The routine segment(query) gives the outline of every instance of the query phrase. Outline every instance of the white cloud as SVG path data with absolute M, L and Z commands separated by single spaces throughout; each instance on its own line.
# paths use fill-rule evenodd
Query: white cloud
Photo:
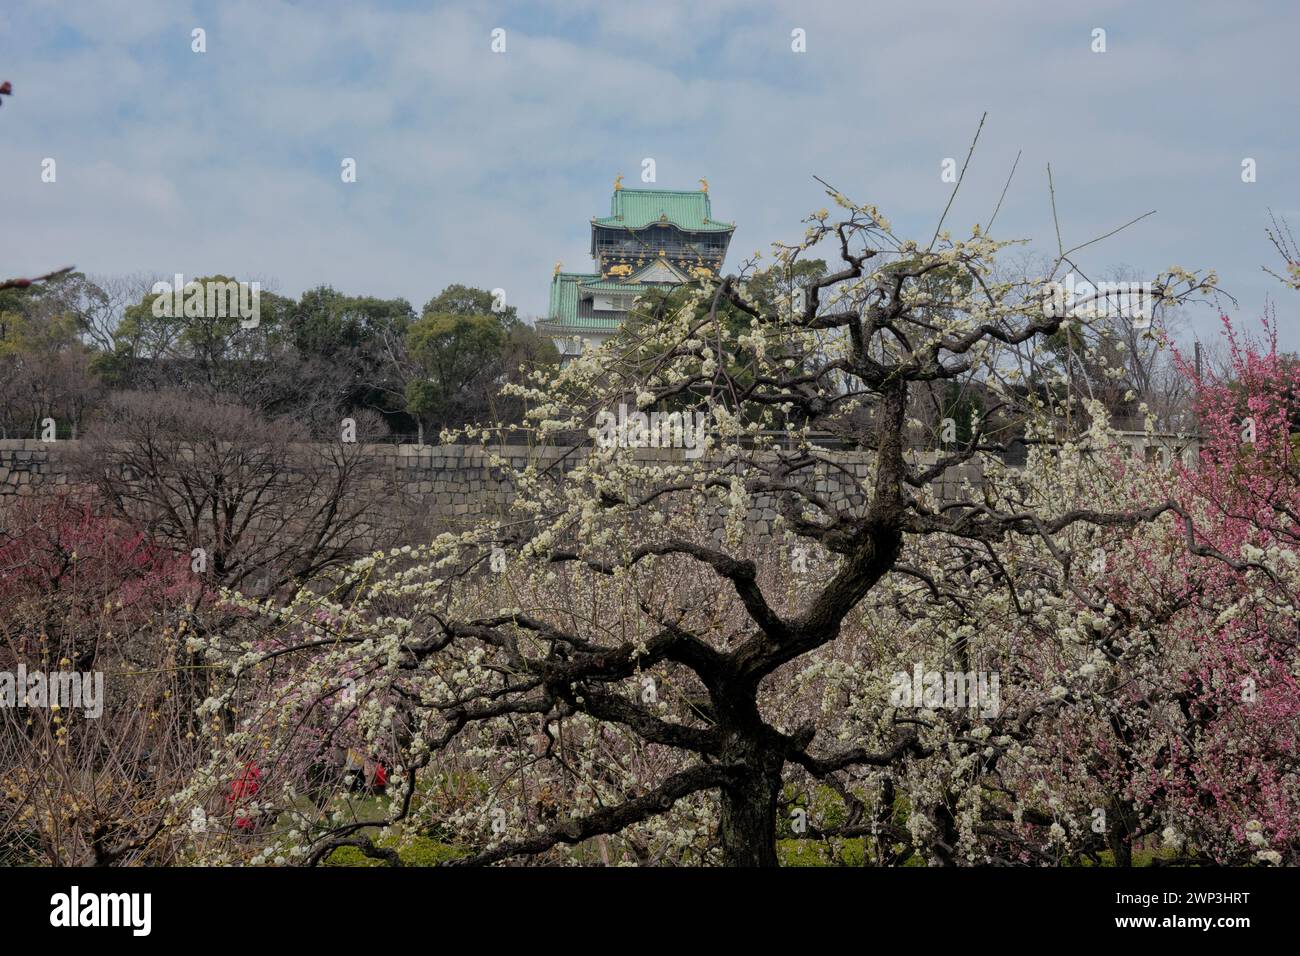
M 1064 231 L 1086 239 L 1154 207 L 1160 215 L 1088 252 L 1099 269 L 1123 262 L 1148 272 L 1173 264 L 1216 268 L 1252 317 L 1275 288 L 1258 268 L 1271 257 L 1263 234 L 1267 208 L 1294 209 L 1300 162 L 1293 124 L 1297 95 L 1289 67 L 1296 12 L 1281 2 L 1260 13 L 1187 3 L 1175 18 L 1115 2 L 1078 11 L 1022 0 L 990 7 L 956 2 L 914 7 L 754 2 L 571 3 L 549 20 L 528 5 L 466 3 L 427 7 L 237 1 L 203 8 L 156 2 L 61 6 L 21 1 L 0 11 L 0 68 L 18 91 L 0 113 L 0 163 L 6 191 L 0 258 L 14 274 L 72 261 L 93 272 L 233 271 L 275 276 L 288 293 L 326 281 L 350 292 L 405 295 L 418 305 L 451 281 L 504 286 L 526 314 L 543 310 L 552 263 L 587 268 L 587 219 L 605 212 L 613 175 L 636 179 L 642 156 L 655 157 L 662 187 L 688 188 L 707 175 L 717 216 L 738 222 L 735 250 L 745 253 L 800 234 L 799 218 L 824 203 L 814 173 L 885 209 L 899 226 L 930 230 L 947 197 L 938 163 L 963 157 L 981 112 L 990 111 L 980 148 L 949 222 L 955 231 L 988 218 L 1017 149 L 1025 153 L 999 220 L 999 233 L 1047 240 L 1052 232 L 1044 166 L 1052 162 Z M 344 186 L 337 173 L 344 155 L 358 159 L 360 182 Z M 59 158 L 59 184 L 39 183 L 40 158 Z M 1240 158 L 1259 160 L 1259 183 L 1239 183 Z M 189 53 L 189 30 L 207 28 L 209 53 Z M 1092 27 L 1107 28 L 1109 53 L 1087 51 Z M 508 29 L 508 53 L 489 53 L 489 31 Z M 790 52 L 789 32 L 807 30 L 808 53 Z

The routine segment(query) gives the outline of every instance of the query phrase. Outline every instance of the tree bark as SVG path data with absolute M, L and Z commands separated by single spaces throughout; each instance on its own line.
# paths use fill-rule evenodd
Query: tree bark
M 1112 815 L 1111 824 L 1107 830 L 1107 842 L 1113 854 L 1115 867 L 1127 868 L 1132 866 L 1132 825 L 1135 821 L 1134 808 L 1130 802 L 1117 798 L 1112 801 Z
M 721 788 L 721 810 L 720 837 L 726 865 L 738 867 L 774 867 L 779 865 L 776 850 L 776 823 L 777 801 L 781 784 L 781 772 L 758 766 Z

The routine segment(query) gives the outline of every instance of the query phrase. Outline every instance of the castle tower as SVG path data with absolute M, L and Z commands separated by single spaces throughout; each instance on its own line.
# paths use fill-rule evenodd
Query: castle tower
M 620 175 L 615 181 L 609 217 L 591 219 L 591 253 L 598 273 L 564 273 L 558 264 L 552 280 L 547 320 L 537 322 L 538 331 L 553 338 L 563 361 L 579 353 L 587 342 L 597 346 L 616 333 L 626 319 L 636 297 L 649 288 L 667 288 L 720 273 L 735 225 L 713 220 L 707 180 L 701 180 L 701 190 L 691 191 L 622 188 Z

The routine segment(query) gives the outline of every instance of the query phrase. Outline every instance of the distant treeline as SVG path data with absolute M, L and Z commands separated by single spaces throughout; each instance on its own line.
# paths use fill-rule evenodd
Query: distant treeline
M 172 309 L 169 292 L 155 292 L 152 277 L 96 279 L 70 272 L 45 283 L 0 292 L 0 437 L 37 437 L 52 418 L 60 438 L 75 436 L 93 420 L 114 392 L 188 392 L 198 398 L 233 397 L 269 418 L 289 418 L 316 435 L 336 434 L 341 418 L 354 417 L 375 438 L 387 433 L 422 434 L 467 421 L 515 422 L 523 410 L 501 393 L 501 385 L 520 376 L 522 369 L 557 363 L 556 348 L 490 292 L 453 283 L 417 312 L 407 300 L 347 295 L 324 285 L 293 298 L 258 289 L 255 325 L 232 308 Z M 225 275 L 192 279 L 203 286 L 236 281 Z

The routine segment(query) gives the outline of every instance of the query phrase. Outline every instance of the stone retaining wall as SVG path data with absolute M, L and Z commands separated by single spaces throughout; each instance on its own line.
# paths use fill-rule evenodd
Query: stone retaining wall
M 514 495 L 507 469 L 492 464 L 492 454 L 476 446 L 370 445 L 364 450 L 379 459 L 377 475 L 433 521 L 461 525 L 480 516 L 503 513 Z M 81 443 L 65 439 L 49 443 L 30 439 L 0 440 L 0 501 L 6 496 L 35 494 L 38 489 L 69 484 L 70 476 L 65 460 Z M 833 455 L 838 468 L 825 468 L 816 477 L 816 491 L 853 506 L 864 503 L 862 481 L 868 477 L 870 454 L 861 452 L 840 452 Z M 531 449 L 525 446 L 507 446 L 495 451 L 511 468 L 522 469 L 531 461 L 561 473 L 583 459 L 585 449 Z M 979 482 L 980 470 L 976 463 L 950 468 L 938 484 L 938 493 L 945 501 L 957 498 L 962 481 Z M 765 524 L 776 517 L 775 503 L 769 496 L 759 496 L 753 520 Z M 682 456 L 682 450 L 646 448 L 634 452 L 647 463 Z M 921 462 L 934 462 L 934 453 L 917 456 Z

